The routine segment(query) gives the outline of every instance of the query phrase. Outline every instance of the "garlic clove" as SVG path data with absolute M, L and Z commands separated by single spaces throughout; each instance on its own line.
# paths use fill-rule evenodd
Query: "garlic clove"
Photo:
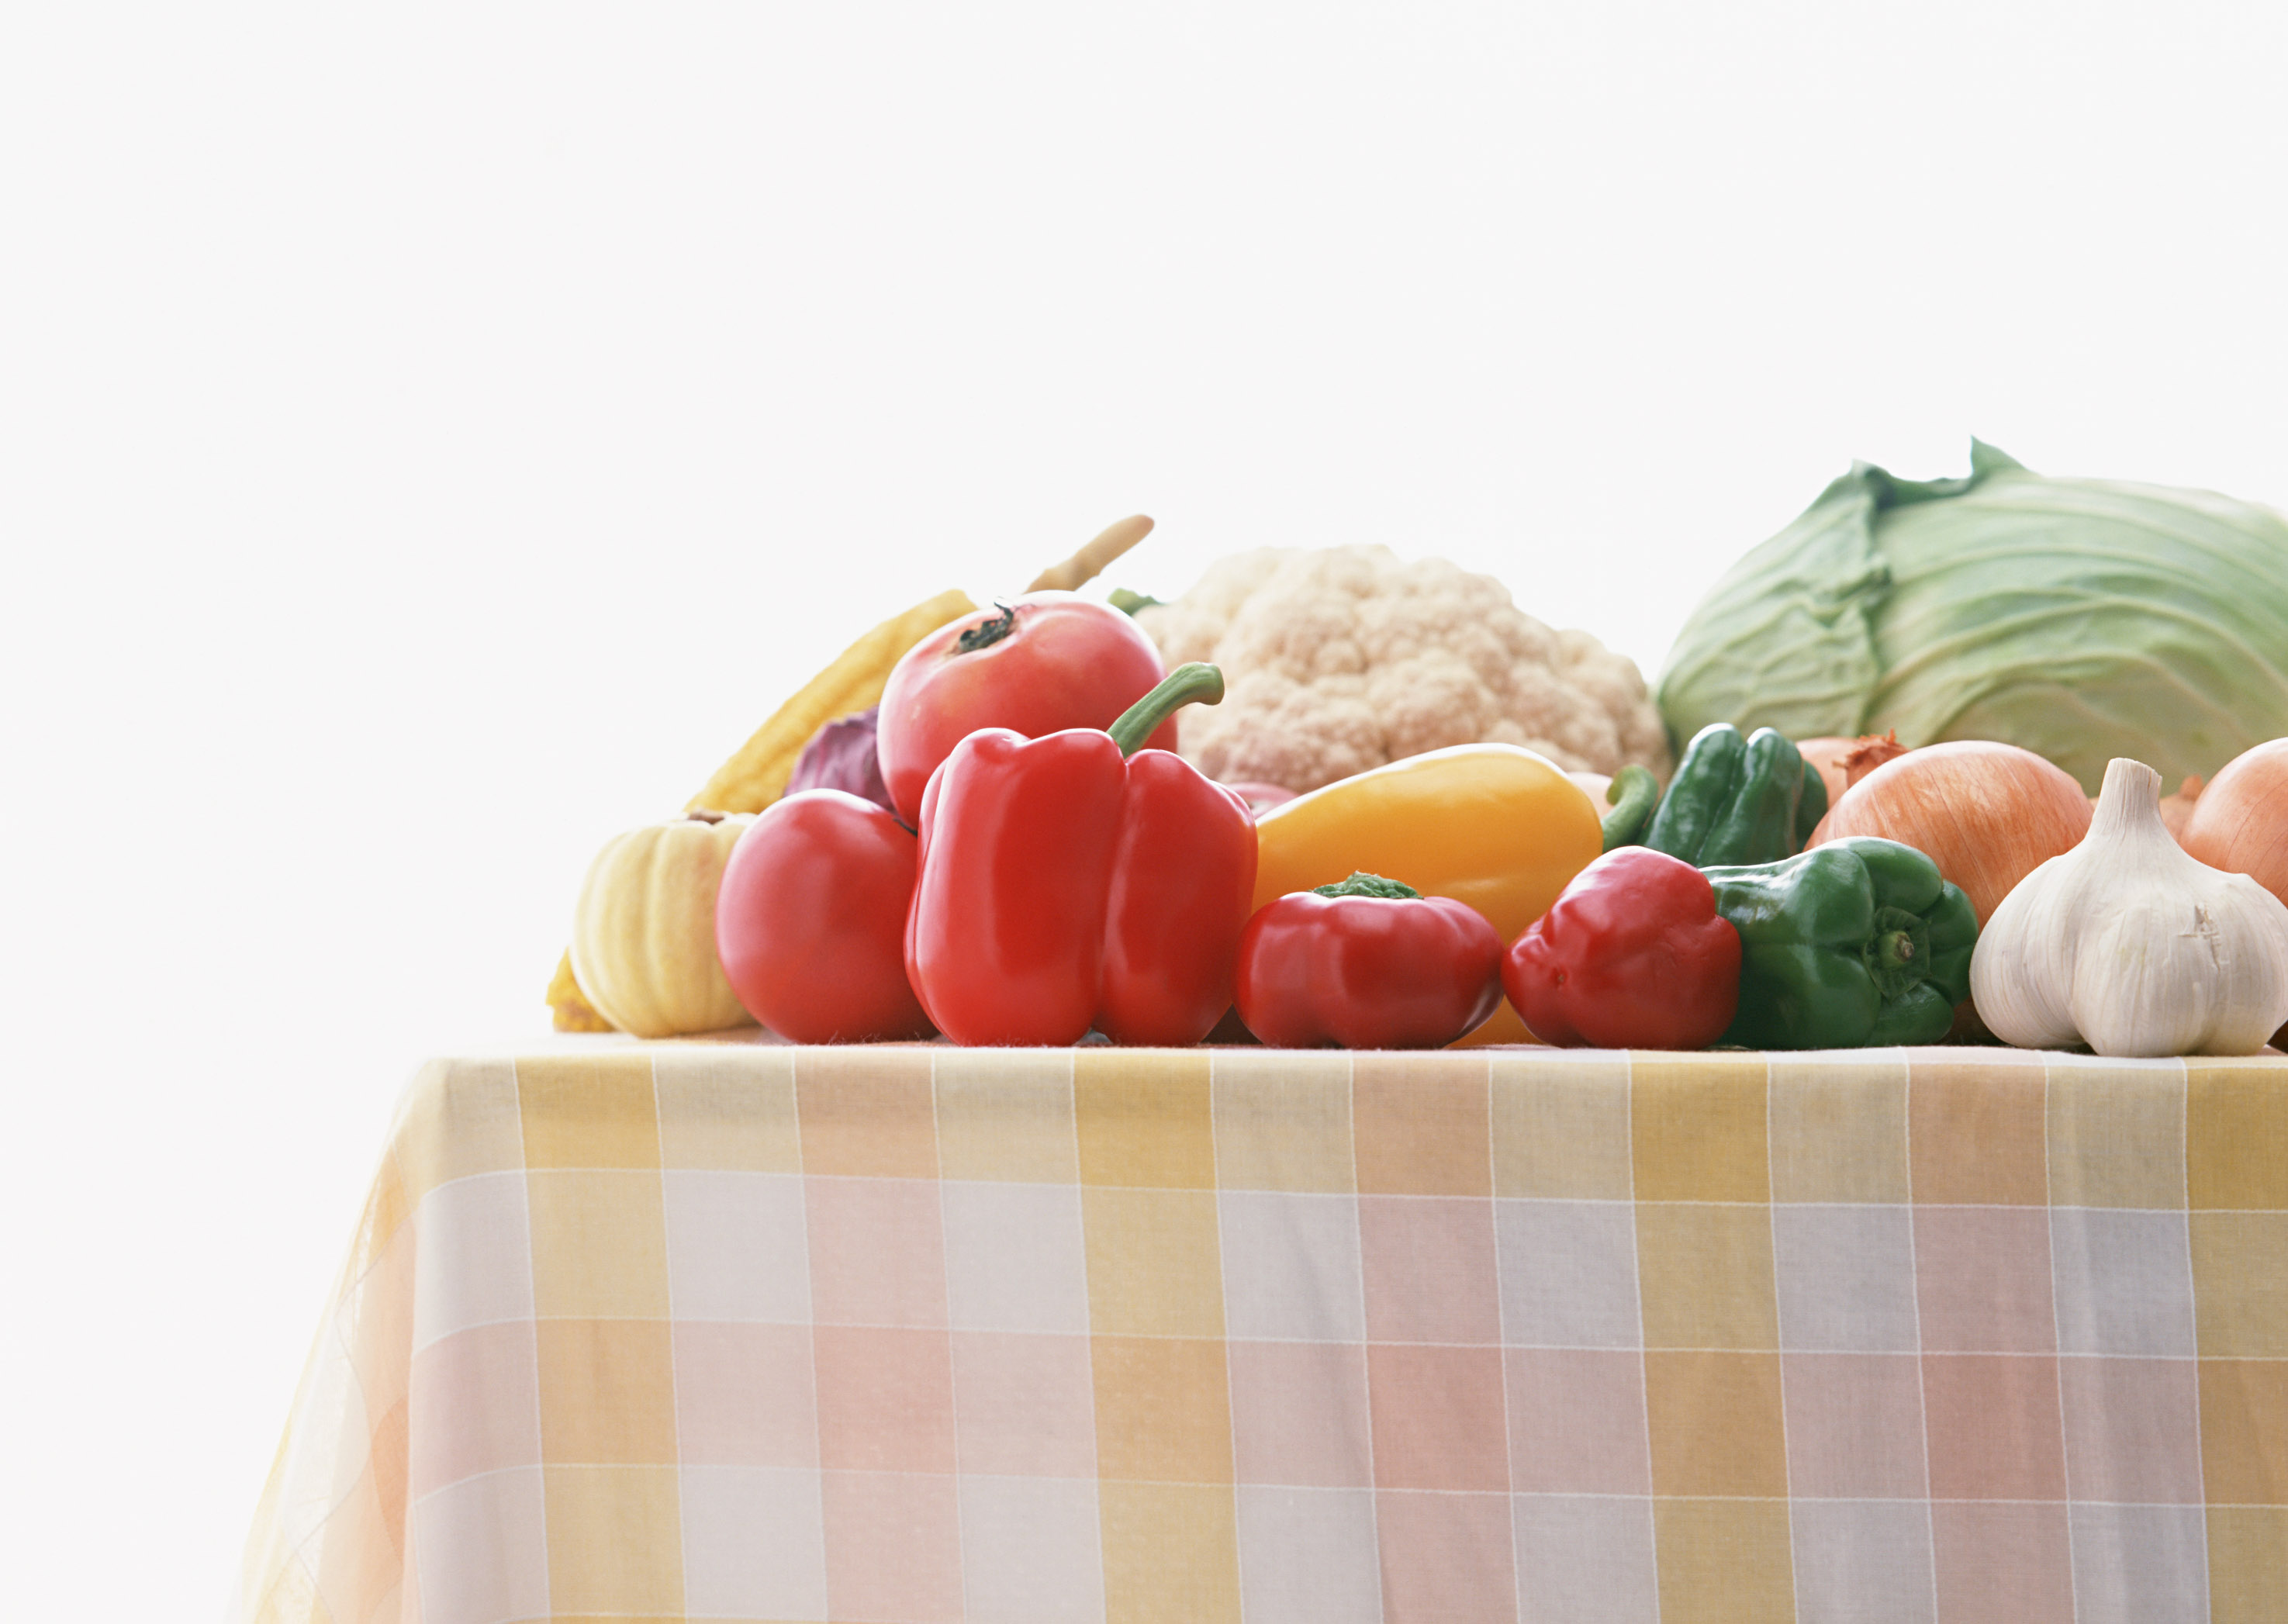
M 2109 764 L 2090 831 L 2079 845 L 2035 868 L 1996 908 L 1973 956 L 1972 991 L 1976 1009 L 1997 1036 L 2024 1048 L 2086 1044 L 2099 1055 L 2131 1057 L 2254 1053 L 2288 1015 L 2288 907 L 2249 878 L 2213 869 L 2187 855 L 2170 834 L 2160 810 L 2158 773 L 2142 764 L 2117 758 Z
M 2052 923 L 2068 875 L 2058 872 L 2074 855 L 2072 851 L 2045 860 L 2008 891 L 1984 925 L 1974 951 L 1971 982 L 1973 1009 L 1990 1031 L 2005 1042 L 2024 1048 L 2064 1049 L 2081 1042 L 2070 1005 L 2072 957 L 2066 948 L 2070 939 Z

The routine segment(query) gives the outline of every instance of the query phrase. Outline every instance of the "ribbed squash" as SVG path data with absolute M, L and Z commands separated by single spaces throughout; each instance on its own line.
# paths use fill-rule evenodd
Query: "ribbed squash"
M 618 1029 L 646 1039 L 711 1031 L 752 1023 L 719 969 L 715 941 L 714 908 L 722 873 L 733 846 L 753 817 L 701 812 L 627 832 L 608 844 L 591 867 L 576 910 L 570 959 L 579 991 L 587 1004 Z

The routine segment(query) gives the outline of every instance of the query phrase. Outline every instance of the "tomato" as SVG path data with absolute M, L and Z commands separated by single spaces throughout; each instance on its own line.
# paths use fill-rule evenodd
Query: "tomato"
M 914 827 L 930 774 L 965 736 L 981 728 L 997 725 L 1033 739 L 1069 728 L 1106 729 L 1167 674 L 1156 646 L 1127 614 L 1069 591 L 1044 590 L 962 617 L 931 634 L 906 654 L 889 675 L 881 702 L 877 742 L 881 771 L 901 820 Z M 1172 718 L 1152 733 L 1147 747 L 1172 750 L 1177 747 Z
M 718 956 L 732 989 L 751 1015 L 781 1035 L 800 1042 L 884 1041 L 927 1037 L 933 1030 L 905 974 L 903 938 L 918 868 L 918 841 L 886 809 L 845 791 L 822 788 L 790 794 L 766 809 L 740 838 L 726 864 L 715 905 Z

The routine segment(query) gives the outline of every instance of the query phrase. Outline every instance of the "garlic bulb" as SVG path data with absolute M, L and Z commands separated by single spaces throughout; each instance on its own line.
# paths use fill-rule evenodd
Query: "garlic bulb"
M 2039 865 L 2012 890 L 1992 914 L 1976 944 L 1970 976 L 1974 1006 L 1995 1035 L 2020 1047 L 2063 1048 L 2084 1042 L 2101 1056 L 2134 1057 L 2254 1053 L 2288 1017 L 2288 907 L 2246 876 L 2213 869 L 2185 853 L 2169 834 L 2159 808 L 2160 774 L 2142 763 L 2117 757 L 2109 764 L 2089 833 L 2077 846 Z

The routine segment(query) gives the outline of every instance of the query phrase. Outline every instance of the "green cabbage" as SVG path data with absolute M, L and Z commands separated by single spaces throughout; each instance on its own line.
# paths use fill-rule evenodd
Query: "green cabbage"
M 1672 646 L 1658 689 L 1660 709 L 1680 741 L 1712 722 L 1776 728 L 1796 739 L 1891 731 L 1910 746 L 1957 739 L 1996 739 L 2041 753 L 2095 792 L 2109 758 L 2126 755 L 2176 778 L 2213 772 L 2252 745 L 2288 733 L 2288 524 L 2278 513 L 2209 493 L 2038 475 L 1976 440 L 1968 478 L 1916 484 L 1863 463 L 1834 482 L 1795 523 L 1744 556 L 1695 611 Z

